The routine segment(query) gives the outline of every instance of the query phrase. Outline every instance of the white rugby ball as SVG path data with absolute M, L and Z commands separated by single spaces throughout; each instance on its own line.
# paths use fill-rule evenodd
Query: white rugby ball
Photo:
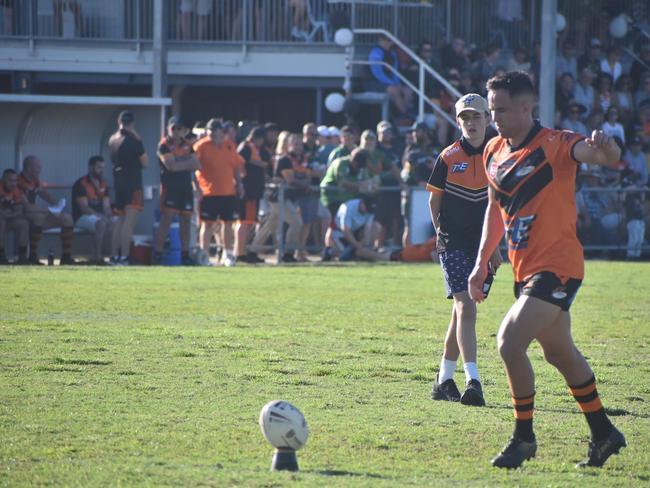
M 281 400 L 275 400 L 266 404 L 260 412 L 259 423 L 262 432 L 267 441 L 275 448 L 287 448 L 298 450 L 302 448 L 306 444 L 308 436 L 308 425 L 302 413 L 294 406 L 288 402 Z

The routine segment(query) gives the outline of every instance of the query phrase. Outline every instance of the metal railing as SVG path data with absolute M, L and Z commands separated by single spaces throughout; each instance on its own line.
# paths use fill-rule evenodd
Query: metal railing
M 413 61 L 418 64 L 418 87 L 417 87 L 391 66 L 383 62 L 376 62 L 356 60 L 349 60 L 349 64 L 366 65 L 374 65 L 379 64 L 390 70 L 395 75 L 418 96 L 418 120 L 422 121 L 424 118 L 424 107 L 425 103 L 431 107 L 435 112 L 450 123 L 452 127 L 456 124 L 454 119 L 437 105 L 427 98 L 425 91 L 426 84 L 425 73 L 431 76 L 454 96 L 458 99 L 463 95 L 441 75 L 424 61 L 398 38 L 390 32 L 383 29 L 370 28 L 366 29 L 361 28 L 357 28 L 352 30 L 355 35 L 355 44 L 357 41 L 356 36 L 369 34 L 386 36 Z M 353 57 L 353 52 L 348 54 Z M 351 76 L 349 69 L 348 76 Z
M 495 42 L 506 48 L 527 47 L 540 38 L 539 26 L 541 0 L 521 0 L 521 12 L 510 12 L 504 17 L 499 0 L 283 0 L 165 0 L 168 11 L 166 32 L 170 40 L 204 42 L 237 43 L 331 43 L 336 28 L 346 26 L 357 29 L 381 28 L 392 32 L 407 44 L 414 45 L 426 39 L 436 45 L 441 45 L 455 37 L 461 37 L 469 44 L 480 46 Z M 153 0 L 22 0 L 0 3 L 0 37 L 25 37 L 35 39 L 86 39 L 151 41 L 153 34 Z M 606 38 L 609 19 L 597 8 L 585 10 L 580 2 L 563 2 L 561 13 L 566 17 L 569 36 L 573 37 L 580 51 L 591 37 Z M 650 8 L 632 0 L 620 0 L 616 6 L 639 22 L 649 23 Z

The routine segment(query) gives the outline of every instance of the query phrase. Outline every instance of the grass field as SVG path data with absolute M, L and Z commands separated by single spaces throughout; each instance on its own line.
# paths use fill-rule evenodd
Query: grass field
M 164 486 L 647 486 L 650 478 L 650 264 L 588 262 L 586 280 L 572 308 L 575 340 L 595 370 L 602 399 L 630 445 L 601 469 L 576 470 L 573 465 L 587 454 L 588 427 L 558 373 L 545 363 L 537 344 L 529 351 L 537 373 L 536 425 L 538 456 L 519 470 L 509 472 L 491 468 L 489 461 L 511 434 L 513 419 L 505 376 L 495 348 L 495 332 L 512 299 L 510 271 L 503 269 L 496 280 L 489 300 L 479 308 L 479 361 L 488 408 L 470 408 L 429 399 L 451 306 L 444 298 L 439 268 L 428 265 L 169 269 L 125 268 L 3 268 L 0 272 L 0 486 Z M 261 406 L 277 397 L 293 402 L 303 411 L 310 425 L 310 439 L 299 455 L 300 473 L 270 473 L 272 450 L 260 434 L 257 419 Z

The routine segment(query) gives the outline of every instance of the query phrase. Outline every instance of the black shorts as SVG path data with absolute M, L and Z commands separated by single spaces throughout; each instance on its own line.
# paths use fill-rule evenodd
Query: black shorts
M 175 186 L 169 186 L 161 185 L 160 205 L 161 211 L 170 210 L 183 214 L 189 214 L 193 213 L 194 203 L 193 191 L 191 185 L 183 187 Z
M 563 284 L 560 279 L 554 273 L 548 272 L 540 272 L 531 276 L 528 280 L 514 283 L 514 292 L 516 299 L 523 294 L 534 297 L 560 307 L 564 311 L 568 311 L 573 301 L 582 282 L 582 280 L 570 278 Z
M 380 194 L 377 199 L 377 208 L 375 216 L 377 221 L 384 227 L 389 227 L 395 219 L 401 218 L 401 196 L 399 191 L 387 191 Z
M 126 208 L 134 208 L 140 211 L 144 209 L 143 191 L 141 187 L 129 184 L 118 184 L 116 181 L 115 186 L 115 209 L 117 214 L 123 214 Z
M 241 222 L 245 224 L 253 224 L 257 223 L 258 219 L 259 206 L 260 200 L 258 199 L 247 199 L 245 198 L 239 201 L 239 217 Z
M 330 202 L 327 207 L 327 208 L 330 213 L 331 218 L 330 223 L 330 227 L 334 229 L 336 226 L 335 221 L 336 223 L 336 215 L 340 206 L 341 206 L 342 202 Z
M 239 217 L 239 199 L 235 196 L 206 196 L 201 200 L 200 207 L 200 217 L 203 222 L 213 222 L 222 221 L 231 222 L 237 220 Z

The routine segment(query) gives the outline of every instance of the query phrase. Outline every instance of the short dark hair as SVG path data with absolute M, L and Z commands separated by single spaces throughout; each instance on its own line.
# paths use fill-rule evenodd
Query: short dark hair
M 90 157 L 88 161 L 88 166 L 89 168 L 94 166 L 99 162 L 104 162 L 104 158 L 100 155 L 94 155 Z
M 365 166 L 369 158 L 369 152 L 362 148 L 358 147 L 353 149 L 350 155 L 350 160 L 361 166 Z
M 14 169 L 10 168 L 8 168 L 3 171 L 3 179 L 6 175 L 13 174 L 17 174 L 17 173 Z
M 529 75 L 523 71 L 508 71 L 506 73 L 494 76 L 487 81 L 486 86 L 487 90 L 506 90 L 511 97 L 522 95 L 535 95 L 533 83 Z
M 135 120 L 133 113 L 127 110 L 123 110 L 118 116 L 118 123 L 119 123 L 123 125 L 128 125 L 132 124 Z
M 262 127 L 258 126 L 256 126 L 251 130 L 246 138 L 246 140 L 251 141 L 255 139 L 263 139 L 265 136 L 265 131 Z
M 36 160 L 37 160 L 37 157 L 34 155 L 28 155 L 23 159 L 22 166 L 23 170 L 25 170 L 30 164 Z

